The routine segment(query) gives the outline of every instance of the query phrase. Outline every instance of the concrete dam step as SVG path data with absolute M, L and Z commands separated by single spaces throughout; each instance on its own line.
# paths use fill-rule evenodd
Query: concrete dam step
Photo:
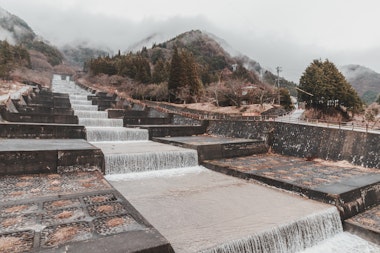
M 30 174 L 31 173 L 54 173 L 75 170 L 95 170 L 104 171 L 104 157 L 100 149 L 81 139 L 6 139 L 0 141 L 0 175 Z
M 126 173 L 147 171 L 168 169 L 197 166 L 198 164 L 197 155 L 196 151 L 148 141 L 144 142 L 93 142 L 94 145 L 98 147 L 103 151 L 105 158 L 106 174 L 121 174 Z

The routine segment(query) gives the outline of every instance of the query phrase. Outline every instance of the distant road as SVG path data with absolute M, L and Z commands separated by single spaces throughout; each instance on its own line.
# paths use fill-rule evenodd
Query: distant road
M 297 109 L 293 111 L 290 114 L 276 118 L 275 121 L 291 123 L 295 124 L 308 125 L 318 126 L 330 128 L 343 129 L 357 131 L 362 132 L 366 132 L 371 133 L 380 134 L 380 130 L 369 129 L 367 130 L 366 128 L 353 125 L 349 123 L 345 125 L 343 124 L 339 125 L 339 124 L 328 123 L 322 122 L 318 122 L 312 121 L 314 122 L 309 121 L 301 120 L 302 114 L 303 116 L 304 110 L 302 109 Z

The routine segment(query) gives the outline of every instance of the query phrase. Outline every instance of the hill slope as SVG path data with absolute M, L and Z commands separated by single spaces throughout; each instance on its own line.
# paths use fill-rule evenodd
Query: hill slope
M 380 74 L 366 67 L 358 65 L 347 65 L 340 68 L 340 69 L 343 74 L 347 80 L 354 88 L 365 102 L 369 104 L 375 101 L 377 97 L 380 93 Z
M 5 10 L 0 7 L 0 40 L 5 40 L 9 43 L 13 45 L 22 45 L 29 50 L 33 50 L 41 53 L 47 57 L 48 63 L 54 66 L 62 63 L 63 57 L 61 53 L 58 49 L 51 45 L 41 37 L 37 36 L 27 23 L 23 20 L 15 15 L 12 14 Z

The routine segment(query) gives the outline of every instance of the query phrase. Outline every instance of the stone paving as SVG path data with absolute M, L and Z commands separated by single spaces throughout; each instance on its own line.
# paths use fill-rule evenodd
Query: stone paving
M 264 176 L 270 178 L 285 181 L 296 185 L 315 189 L 324 185 L 334 184 L 345 181 L 345 180 L 362 176 L 369 176 L 373 178 L 375 182 L 380 180 L 380 171 L 377 169 L 366 168 L 347 164 L 307 161 L 302 158 L 290 157 L 272 154 L 272 155 L 264 154 L 266 155 L 256 155 L 244 157 L 216 160 L 212 161 L 212 163 L 222 166 L 228 166 L 236 170 L 250 174 L 255 174 Z
M 102 174 L 98 172 L 75 172 L 77 173 L 54 174 L 41 174 L 0 177 L 0 233 L 0 252 L 73 252 L 86 252 L 91 249 L 91 252 L 103 252 L 108 249 L 112 252 L 130 252 L 152 247 L 163 247 L 170 250 L 170 245 L 115 189 L 104 179 Z M 140 245 L 136 245 L 136 236 L 140 236 Z M 120 239 L 107 244 L 106 241 L 115 240 L 115 236 Z
M 364 237 L 364 238 L 380 245 L 380 205 L 378 205 L 345 221 L 344 225 L 351 233 L 356 233 L 360 236 Z
M 214 160 L 205 161 L 203 164 L 208 168 L 231 175 L 246 178 L 252 178 L 274 186 L 302 194 L 310 198 L 336 205 L 340 209 L 343 220 L 349 218 L 379 203 L 380 201 L 380 170 L 351 165 L 345 162 L 311 161 L 302 158 L 290 157 L 273 154 L 263 154 L 244 157 Z

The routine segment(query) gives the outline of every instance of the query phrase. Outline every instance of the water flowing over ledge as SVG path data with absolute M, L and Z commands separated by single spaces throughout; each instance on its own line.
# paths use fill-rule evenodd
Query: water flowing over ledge
M 149 134 L 147 130 L 143 129 L 139 129 L 119 127 L 86 127 L 87 135 L 87 139 L 89 142 L 110 141 L 123 141 L 144 140 L 148 140 L 149 138 Z
M 315 245 L 324 240 L 342 232 L 343 230 L 339 214 L 335 207 L 333 207 L 305 217 L 290 223 L 281 226 L 275 227 L 267 231 L 244 238 L 232 241 L 229 242 L 201 252 L 202 253 L 253 253 L 257 252 L 264 253 L 272 253 L 276 252 L 287 253 L 298 252 Z
M 197 152 L 194 150 L 186 150 L 182 151 L 170 151 L 160 152 L 160 151 L 148 153 L 120 154 L 105 154 L 105 163 L 106 167 L 105 172 L 107 174 L 117 174 L 137 172 L 160 170 L 185 167 L 192 167 L 198 165 L 198 161 Z

